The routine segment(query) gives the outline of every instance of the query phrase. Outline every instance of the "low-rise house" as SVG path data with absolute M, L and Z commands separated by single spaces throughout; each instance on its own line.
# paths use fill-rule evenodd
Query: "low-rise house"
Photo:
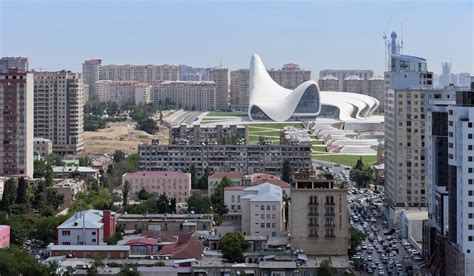
M 99 171 L 102 169 L 104 172 L 107 171 L 107 170 L 109 166 L 114 164 L 114 158 L 106 154 L 101 155 L 99 154 L 96 155 L 88 155 L 88 156 L 90 159 L 91 163 L 91 167 Z
M 59 194 L 63 195 L 63 202 L 60 207 L 60 209 L 62 209 L 69 208 L 72 202 L 74 201 L 76 194 L 86 189 L 86 185 L 84 180 L 70 179 L 65 179 L 57 183 L 52 187 L 51 188 L 56 190 Z
M 204 248 L 203 243 L 194 236 L 192 232 L 188 232 L 180 235 L 177 241 L 166 245 L 159 251 L 160 255 L 167 255 L 173 259 L 189 259 L 193 258 L 197 259 L 201 259 Z
M 191 191 L 191 173 L 186 173 L 167 171 L 138 171 L 140 172 L 127 173 L 122 176 L 122 182 L 123 186 L 127 181 L 130 185 L 130 198 L 133 200 L 138 198 L 138 194 L 142 189 L 153 194 L 156 198 L 162 194 L 166 194 L 168 198 L 175 198 L 178 203 L 186 202 L 190 195 Z
M 115 234 L 116 226 L 115 212 L 104 210 L 105 211 L 91 209 L 89 210 L 78 212 L 57 227 L 57 245 L 97 245 L 104 244 L 104 239 L 111 237 Z
M 133 239 L 129 240 L 124 244 L 130 246 L 130 249 L 131 255 L 157 255 L 159 247 L 158 245 L 158 241 L 156 239 L 146 238 L 140 238 L 136 239 Z
M 8 225 L 0 225 L 0 249 L 9 247 L 10 245 L 10 226 Z
M 74 166 L 76 165 L 71 166 L 65 165 L 67 166 L 53 166 L 53 171 L 55 178 L 73 178 L 77 176 L 81 176 L 85 178 L 84 179 L 96 181 L 99 177 L 99 173 L 98 170 L 89 167 L 79 166 Z
M 174 231 L 183 229 L 183 223 L 196 222 L 194 229 L 197 231 L 209 231 L 212 229 L 213 221 L 213 214 L 143 214 L 145 215 L 137 214 L 121 214 L 117 220 L 117 224 L 120 229 L 138 231 L 154 230 L 159 231 L 173 230 Z
M 53 152 L 53 145 L 51 140 L 50 139 L 38 138 L 33 138 L 33 147 L 34 151 L 38 154 L 38 160 L 42 160 L 43 159 L 47 156 L 51 155 Z
M 127 259 L 130 255 L 130 246 L 126 245 L 58 245 L 50 244 L 48 247 L 48 251 L 50 252 L 50 256 L 70 256 L 76 258 L 91 258 L 94 256 L 98 256 L 102 258 L 113 259 Z

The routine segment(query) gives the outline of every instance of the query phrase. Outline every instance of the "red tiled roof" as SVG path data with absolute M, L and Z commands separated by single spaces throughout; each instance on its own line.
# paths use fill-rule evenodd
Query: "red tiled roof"
M 135 177 L 159 177 L 163 178 L 170 177 L 185 177 L 190 174 L 186 173 L 185 173 L 170 171 L 139 171 L 137 172 L 129 173 L 125 174 L 126 177 L 130 176 Z
M 166 255 L 170 255 L 174 259 L 185 259 L 192 258 L 201 259 L 204 248 L 203 244 L 199 241 L 196 237 L 192 236 L 192 231 L 182 235 L 178 241 L 164 246 L 160 251 L 160 254 Z
M 270 174 L 264 173 L 256 173 L 249 175 L 251 182 L 258 181 L 256 180 L 263 179 L 279 179 L 278 177 Z
M 227 191 L 232 190 L 242 190 L 248 187 L 246 186 L 231 186 L 227 187 L 224 187 L 224 190 L 229 190 Z
M 229 178 L 243 178 L 245 175 L 245 173 L 239 172 L 217 172 L 207 177 L 210 179 L 214 179 L 214 178 L 218 179 L 223 178 L 227 176 Z
M 146 245 L 157 245 L 158 241 L 156 239 L 146 238 L 142 238 L 138 239 L 131 239 L 124 244 L 129 245 L 143 244 Z
M 289 188 L 289 184 L 286 182 L 282 180 L 278 179 L 270 178 L 272 179 L 259 179 L 253 182 L 252 183 L 253 186 L 262 184 L 267 182 L 274 185 L 278 186 L 283 189 L 288 188 Z

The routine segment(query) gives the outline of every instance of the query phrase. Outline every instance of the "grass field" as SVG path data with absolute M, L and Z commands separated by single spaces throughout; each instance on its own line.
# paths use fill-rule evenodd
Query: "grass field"
M 206 115 L 209 116 L 246 116 L 249 114 L 246 112 L 210 112 Z
M 335 155 L 337 154 L 329 155 L 322 155 L 315 153 L 317 154 L 313 154 L 313 160 L 319 160 L 324 161 L 331 162 L 352 167 L 353 166 L 354 166 L 358 159 L 361 157 L 364 164 L 371 164 L 375 162 L 376 160 L 376 156 L 368 156 L 346 155 Z
M 289 125 L 298 128 L 303 128 L 303 125 L 300 123 L 264 123 L 260 124 L 248 124 L 249 134 L 249 144 L 258 144 L 260 136 L 264 137 L 268 139 L 272 140 L 273 144 L 278 145 L 280 141 L 280 130 L 284 127 Z
M 326 147 L 324 146 L 317 146 L 313 145 L 312 148 L 313 152 L 326 152 Z

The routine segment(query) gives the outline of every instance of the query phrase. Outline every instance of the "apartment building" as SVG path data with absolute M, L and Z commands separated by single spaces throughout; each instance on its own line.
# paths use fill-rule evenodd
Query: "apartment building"
M 101 65 L 100 68 L 99 80 L 133 80 L 151 84 L 156 81 L 175 81 L 179 80 L 179 67 L 174 65 Z
M 56 190 L 58 194 L 63 196 L 63 203 L 58 207 L 62 210 L 69 208 L 72 203 L 75 199 L 78 193 L 83 191 L 87 188 L 86 184 L 84 180 L 72 179 L 68 178 L 58 182 L 51 187 L 50 189 L 52 189 Z
M 111 237 L 115 234 L 116 222 L 115 213 L 107 210 L 102 211 L 91 209 L 89 210 L 81 211 L 76 213 L 57 227 L 57 245 L 105 245 L 104 239 Z
M 248 127 L 241 125 L 182 125 L 178 126 L 172 126 L 169 132 L 169 144 L 200 144 L 204 143 L 209 144 L 245 144 L 248 140 Z
M 6 72 L 0 72 L 0 124 L 3 128 L 0 132 L 0 176 L 11 175 L 25 175 L 29 177 L 33 177 L 33 134 L 34 128 L 33 105 L 33 75 L 16 69 L 11 69 Z
M 273 69 L 267 70 L 272 79 L 281 86 L 292 90 L 302 83 L 311 79 L 311 71 L 302 69 L 297 64 L 289 63 L 291 64 L 286 64 L 281 67 L 283 68 L 277 69 Z
M 336 77 L 332 75 L 326 75 L 318 80 L 318 84 L 320 91 L 339 91 L 339 79 Z
M 229 99 L 228 101 L 229 91 L 229 70 L 226 68 L 212 68 L 209 72 L 209 77 L 210 81 L 214 81 L 216 89 L 215 96 L 215 108 L 218 110 L 228 110 L 228 105 Z
M 283 164 L 288 159 L 291 163 L 294 171 L 310 169 L 312 165 L 311 152 L 311 145 L 160 145 L 156 142 L 151 144 L 140 144 L 138 150 L 140 170 L 149 171 L 181 171 L 188 170 L 193 164 L 197 171 L 198 176 L 202 175 L 206 168 L 216 172 L 243 172 L 247 174 L 262 172 L 266 172 L 281 175 Z
M 280 187 L 267 183 L 249 187 L 248 187 L 243 190 L 243 195 L 239 198 L 242 208 L 241 212 L 242 216 L 242 231 L 244 235 L 274 237 L 281 237 L 283 234 L 285 222 L 284 215 L 284 207 L 282 199 L 282 191 Z
M 347 189 L 345 183 L 339 183 L 334 180 L 325 178 L 312 173 L 304 172 L 295 175 L 296 183 L 291 189 L 290 222 L 290 228 L 289 237 L 291 234 L 290 243 L 293 250 L 300 249 L 307 255 L 340 255 L 347 256 L 348 249 L 350 245 L 350 233 L 347 204 Z
M 245 175 L 245 173 L 241 172 L 217 172 L 210 175 L 209 174 L 208 181 L 208 195 L 211 196 L 214 192 L 216 186 L 220 184 L 220 183 L 224 177 L 226 177 L 231 181 L 233 186 L 241 186 Z
M 0 249 L 7 248 L 10 246 L 10 226 L 8 225 L 0 225 Z
M 209 72 L 210 74 L 210 69 L 206 68 L 198 67 L 198 68 L 186 65 L 179 65 L 179 80 L 182 81 L 209 81 L 210 79 Z
M 133 103 L 137 104 L 150 102 L 150 95 L 151 85 L 137 81 L 120 81 L 102 80 L 96 82 L 96 95 L 99 101 L 116 101 Z
M 34 129 L 35 137 L 39 138 L 50 139 L 53 144 L 53 152 L 60 155 L 73 154 L 78 154 L 84 149 L 83 126 L 83 119 L 84 94 L 82 77 L 79 73 L 75 73 L 65 70 L 56 72 L 34 72 Z
M 337 78 L 338 82 L 338 89 L 332 91 L 345 91 L 344 88 L 344 80 L 349 77 L 354 76 L 363 80 L 363 87 L 367 87 L 368 80 L 374 76 L 374 72 L 371 70 L 344 70 L 346 69 L 340 70 L 327 69 L 319 72 L 319 79 L 324 79 L 329 76 Z M 322 89 L 320 90 L 325 91 L 327 90 Z M 331 91 L 332 90 L 328 90 L 326 91 Z
M 20 71 L 21 72 L 25 72 L 29 71 L 29 65 L 28 58 L 24 57 L 2 57 L 0 60 L 0 72 L 8 72 L 10 68 L 11 69 L 16 69 Z
M 130 199 L 137 200 L 138 198 L 138 193 L 142 190 L 152 194 L 157 198 L 162 194 L 166 194 L 168 198 L 175 198 L 178 203 L 182 203 L 186 202 L 190 195 L 191 189 L 191 176 L 189 173 L 185 173 L 169 171 L 138 171 L 140 172 L 127 173 L 122 176 L 122 186 L 127 182 L 130 184 Z
M 249 98 L 249 69 L 239 69 L 241 70 L 230 71 L 230 102 L 231 108 L 239 110 L 245 110 L 248 108 Z
M 34 147 L 34 151 L 35 151 L 39 154 L 40 158 L 44 158 L 52 154 L 53 152 L 53 145 L 51 140 L 42 138 L 35 138 L 33 139 Z
M 214 110 L 215 106 L 216 84 L 211 81 L 166 81 L 152 85 L 151 92 L 152 102 L 157 103 L 169 101 L 176 104 L 180 108 L 191 110 L 200 110 L 205 111 Z
M 383 76 L 374 76 L 368 80 L 367 95 L 372 97 L 378 100 L 379 102 L 379 110 L 382 111 L 384 110 L 384 106 L 385 98 L 384 100 L 385 85 L 385 81 Z
M 86 60 L 82 65 L 82 71 L 83 83 L 85 87 L 87 85 L 88 90 L 88 94 L 86 98 L 93 98 L 97 96 L 96 93 L 96 84 L 98 80 L 99 82 L 99 77 L 102 60 L 98 59 L 92 59 L 90 60 Z

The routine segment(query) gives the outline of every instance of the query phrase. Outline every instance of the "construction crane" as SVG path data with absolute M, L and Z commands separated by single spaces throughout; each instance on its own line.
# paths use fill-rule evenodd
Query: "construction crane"
M 390 17 L 387 24 L 385 31 L 383 33 L 384 44 L 385 52 L 385 67 L 388 72 L 389 70 L 389 54 L 390 44 L 388 40 L 387 39 L 387 34 L 389 26 L 391 21 L 391 17 Z

